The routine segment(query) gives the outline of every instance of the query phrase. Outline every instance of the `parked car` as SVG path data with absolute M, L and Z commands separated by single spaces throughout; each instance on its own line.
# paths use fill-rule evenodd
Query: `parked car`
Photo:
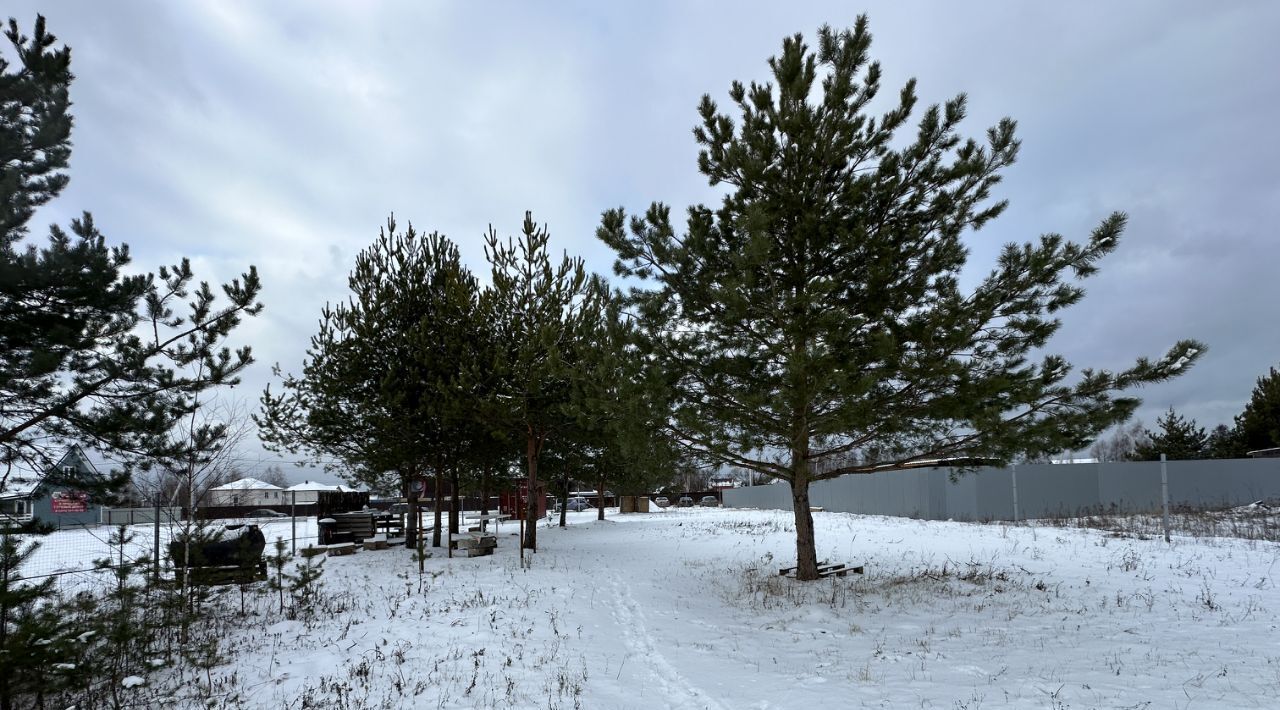
M 399 515 L 408 514 L 410 511 L 410 507 L 408 503 L 394 503 L 388 508 L 387 513 L 394 515 Z
M 247 518 L 279 518 L 288 517 L 287 514 L 269 509 L 259 509 L 250 512 L 244 516 Z
M 679 498 L 677 505 L 680 507 L 691 507 L 695 504 L 692 498 L 688 496 L 683 496 Z
M 593 506 L 589 504 L 585 498 L 576 497 L 568 499 L 566 506 L 567 511 L 578 512 L 592 508 Z
M 670 502 L 668 498 L 664 496 L 660 496 L 655 498 L 653 502 L 657 505 L 661 507 L 666 507 L 670 505 Z
M 711 507 L 718 507 L 720 504 L 718 498 L 712 495 L 708 495 L 701 498 L 699 504 L 700 506 Z

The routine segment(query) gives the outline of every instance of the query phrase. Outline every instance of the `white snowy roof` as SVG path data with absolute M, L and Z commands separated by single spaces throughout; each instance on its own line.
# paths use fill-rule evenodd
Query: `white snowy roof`
M 355 492 L 355 489 L 338 484 L 326 484 L 315 482 L 305 481 L 302 483 L 298 483 L 284 490 L 293 491 L 326 491 L 349 492 Z
M 43 477 L 27 466 L 19 462 L 14 462 L 13 466 L 9 471 L 8 476 L 0 486 L 0 499 L 17 498 L 27 497 L 39 484 Z M 0 467 L 0 476 L 4 475 L 4 469 Z
M 246 477 L 215 487 L 209 490 L 221 491 L 228 490 L 284 490 L 279 487 L 253 478 Z

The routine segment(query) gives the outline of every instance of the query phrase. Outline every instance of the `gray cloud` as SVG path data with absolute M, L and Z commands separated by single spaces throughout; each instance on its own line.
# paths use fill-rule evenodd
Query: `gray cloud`
M 485 272 L 479 237 L 489 222 L 509 234 L 527 208 L 551 226 L 554 242 L 607 274 L 612 256 L 592 237 L 598 214 L 611 206 L 643 207 L 656 198 L 678 207 L 716 199 L 695 167 L 694 108 L 702 92 L 723 102 L 731 79 L 766 79 L 765 62 L 788 33 L 851 23 L 857 11 L 842 3 L 471 3 L 69 3 L 48 7 L 22 0 L 5 8 L 26 25 L 42 10 L 56 35 L 72 46 L 77 123 L 71 187 L 39 220 L 61 222 L 88 208 L 111 238 L 129 242 L 141 269 L 191 256 L 205 279 L 227 279 L 253 262 L 263 273 L 267 311 L 242 332 L 260 359 L 242 389 L 252 399 L 268 380 L 271 362 L 296 369 L 323 303 L 344 297 L 346 271 L 388 215 L 453 236 L 476 273 Z M 1280 361 L 1275 264 L 1280 262 L 1280 146 L 1272 135 L 1280 100 L 1280 47 L 1274 40 L 1280 5 L 1265 2 L 997 3 L 961 7 L 951 3 L 869 3 L 877 59 L 884 63 L 887 99 L 912 75 L 926 104 L 968 92 L 973 135 L 1006 114 L 1020 120 L 1022 161 L 1007 173 L 1003 193 L 1012 203 L 1007 215 L 972 238 L 974 274 L 988 270 L 1000 244 L 1054 232 L 1081 238 L 1112 209 L 1129 211 L 1132 224 L 1120 248 L 1091 282 L 1085 302 L 1068 312 L 1054 349 L 1081 366 L 1120 368 L 1139 355 L 1157 355 L 1180 336 L 1205 339 L 1212 352 L 1185 378 L 1143 391 L 1146 422 L 1171 405 L 1209 425 L 1237 414 L 1258 375 Z

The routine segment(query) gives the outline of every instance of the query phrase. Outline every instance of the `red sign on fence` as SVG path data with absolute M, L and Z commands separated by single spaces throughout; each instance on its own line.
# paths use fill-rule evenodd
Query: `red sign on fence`
M 52 510 L 55 514 L 70 513 L 83 513 L 88 511 L 88 494 L 78 491 L 58 491 L 53 493 L 51 498 Z

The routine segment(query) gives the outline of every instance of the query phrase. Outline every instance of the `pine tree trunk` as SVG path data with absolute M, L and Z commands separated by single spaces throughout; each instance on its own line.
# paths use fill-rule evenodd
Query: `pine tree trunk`
M 417 525 L 418 518 L 417 507 L 419 496 L 412 488 L 412 481 L 410 481 L 406 497 L 408 504 L 408 513 L 405 528 L 405 546 L 409 549 L 415 549 L 417 545 L 418 532 Z
M 525 539 L 523 543 L 524 548 L 536 552 L 536 524 L 538 519 L 537 490 L 537 474 L 538 442 L 531 428 L 527 436 L 527 448 L 526 452 L 527 466 L 527 505 Z
M 435 467 L 434 484 L 434 495 L 433 508 L 434 528 L 432 534 L 432 546 L 436 548 L 441 547 L 441 533 L 442 523 L 440 503 L 442 492 L 442 478 L 439 466 Z
M 449 528 L 452 535 L 459 535 L 459 522 L 461 506 L 459 484 L 459 475 L 456 467 L 450 471 L 450 490 L 449 521 Z
M 11 585 L 10 581 L 13 571 L 10 566 L 11 559 L 6 546 L 3 558 L 3 565 L 0 569 L 3 596 L 0 596 L 0 648 L 7 648 L 8 643 L 9 605 L 10 599 L 9 594 Z M 0 673 L 0 710 L 11 710 L 10 672 Z M 3 542 L 8 542 L 12 539 L 5 533 Z
M 791 488 L 796 525 L 797 565 L 796 576 L 797 580 L 818 580 L 815 538 L 813 522 L 809 499 L 809 478 L 808 463 L 800 452 L 793 452 Z
M 559 526 L 566 529 L 567 523 L 567 506 L 569 495 L 569 477 L 567 468 L 563 475 L 563 481 L 562 492 L 560 498 L 560 519 Z
M 605 480 L 601 478 L 598 484 L 598 495 L 597 518 L 599 520 L 604 520 L 605 518 L 604 508 L 605 502 Z

